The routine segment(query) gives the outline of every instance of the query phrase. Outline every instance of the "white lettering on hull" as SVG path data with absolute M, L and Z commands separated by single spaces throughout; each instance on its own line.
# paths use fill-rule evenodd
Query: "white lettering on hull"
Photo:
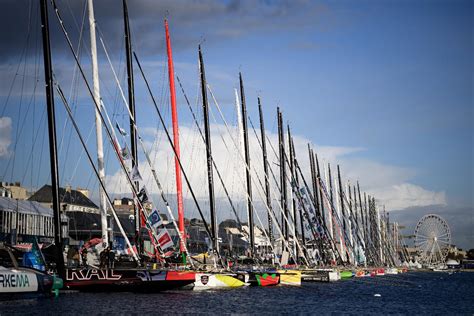
M 32 273 L 24 273 L 6 272 L 2 272 L 0 275 L 0 293 L 21 292 L 36 292 L 38 289 L 38 285 L 36 275 Z
M 96 279 L 99 280 L 120 280 L 122 276 L 114 274 L 114 270 L 87 269 L 89 270 L 66 270 L 66 281 L 80 281 Z

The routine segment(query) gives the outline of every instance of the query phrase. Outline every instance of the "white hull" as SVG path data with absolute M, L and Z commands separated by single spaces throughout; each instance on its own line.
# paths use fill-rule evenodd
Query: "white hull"
M 227 274 L 200 273 L 196 273 L 195 279 L 194 286 L 193 290 L 202 290 L 217 289 L 232 288 L 241 287 L 245 285 L 245 283 L 239 280 L 231 275 Z

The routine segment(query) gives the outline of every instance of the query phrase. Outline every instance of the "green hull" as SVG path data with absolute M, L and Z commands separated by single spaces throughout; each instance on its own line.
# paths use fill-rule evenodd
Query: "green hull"
M 348 270 L 344 271 L 341 271 L 340 274 L 340 278 L 343 279 L 348 279 L 353 277 L 353 275 L 352 271 Z

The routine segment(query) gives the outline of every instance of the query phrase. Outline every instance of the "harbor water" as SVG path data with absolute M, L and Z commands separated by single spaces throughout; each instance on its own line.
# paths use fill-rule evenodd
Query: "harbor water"
M 156 294 L 108 293 L 72 293 L 62 294 L 56 298 L 39 298 L 0 302 L 0 315 L 84 315 L 161 314 L 282 314 L 411 314 L 473 315 L 474 311 L 474 273 L 466 272 L 449 273 L 439 272 L 410 272 L 404 274 L 352 279 L 330 283 L 305 283 L 300 287 L 275 287 L 271 288 L 251 287 L 228 290 L 204 291 L 175 291 Z

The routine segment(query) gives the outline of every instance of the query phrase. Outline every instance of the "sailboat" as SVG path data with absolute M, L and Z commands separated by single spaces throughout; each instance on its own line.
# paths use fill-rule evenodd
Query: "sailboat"
M 41 0 L 41 14 L 43 30 L 43 44 L 45 64 L 45 75 L 48 112 L 48 127 L 50 134 L 50 154 L 52 177 L 53 205 L 55 228 L 56 266 L 59 275 L 63 277 L 65 288 L 84 291 L 118 291 L 153 292 L 176 288 L 188 285 L 194 282 L 195 274 L 191 272 L 162 269 L 153 269 L 139 266 L 128 268 L 117 266 L 113 268 L 102 268 L 88 267 L 72 269 L 65 267 L 62 254 L 62 247 L 61 232 L 59 228 L 59 214 L 58 177 L 55 129 L 53 88 L 52 70 L 49 39 L 49 29 L 46 0 Z M 69 106 L 57 82 L 55 85 L 58 92 L 82 144 L 96 176 L 110 206 L 116 221 L 123 233 L 135 260 L 139 259 L 121 228 L 110 198 L 106 192 L 103 182 L 100 177 L 100 173 L 94 165 L 92 158 L 86 149 L 84 141 L 75 122 Z M 68 42 L 87 87 L 92 96 L 94 96 L 70 43 Z M 102 121 L 104 121 L 97 99 L 93 98 L 94 104 Z M 56 4 L 52 2 L 59 21 L 62 22 Z M 63 33 L 68 38 L 64 26 L 61 22 Z M 109 137 L 111 136 L 109 128 L 104 126 Z M 124 0 L 125 17 L 127 15 L 126 4 Z M 126 23 L 126 32 L 129 27 Z
M 220 262 L 222 268 L 225 268 L 220 252 L 217 231 L 217 225 L 214 190 L 213 171 L 213 162 L 210 133 L 207 89 L 206 78 L 201 47 L 199 46 L 198 55 L 199 53 L 199 64 L 201 83 L 202 102 L 204 119 L 204 129 L 207 163 L 208 187 L 211 223 L 211 241 L 213 254 Z M 232 288 L 244 286 L 245 283 L 233 276 L 236 276 L 228 272 L 226 273 L 222 273 L 218 271 L 213 273 L 196 273 L 196 279 L 194 289 Z

